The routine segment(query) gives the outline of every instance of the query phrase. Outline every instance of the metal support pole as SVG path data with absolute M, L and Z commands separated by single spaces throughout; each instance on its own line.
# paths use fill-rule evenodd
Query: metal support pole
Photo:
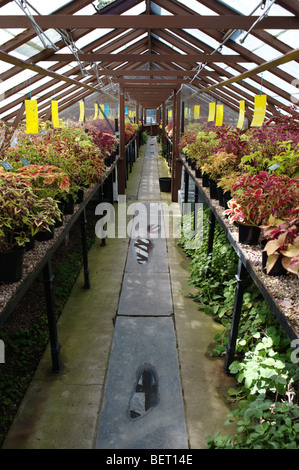
M 241 260 L 239 260 L 238 267 L 238 271 L 236 276 L 237 284 L 236 289 L 234 306 L 231 327 L 230 332 L 229 341 L 226 346 L 225 370 L 226 374 L 230 375 L 229 368 L 234 359 L 236 344 L 238 334 L 238 330 L 241 313 L 242 307 L 243 297 L 245 285 L 244 284 L 244 280 L 246 279 L 247 271 L 244 265 Z
M 189 184 L 189 174 L 187 170 L 185 168 L 184 173 L 184 203 L 188 203 Z
M 185 127 L 185 104 L 183 101 L 181 104 L 181 135 L 185 134 L 184 133 Z
M 85 208 L 80 215 L 81 221 L 81 228 L 82 248 L 83 257 L 84 275 L 84 288 L 89 289 L 90 289 L 90 280 L 89 273 L 90 271 L 88 265 L 88 253 L 87 244 L 86 227 L 87 221 Z
M 214 214 L 212 210 L 210 208 L 209 227 L 208 245 L 207 256 L 208 256 L 212 253 L 213 249 L 213 245 L 215 229 L 215 225 L 216 219 Z M 205 274 L 205 278 L 207 278 L 209 274 L 209 270 L 207 269 L 206 268 Z
M 51 260 L 49 260 L 43 269 L 43 280 L 45 292 L 47 313 L 49 333 L 50 344 L 51 348 L 52 364 L 52 369 L 54 373 L 59 373 L 61 368 L 60 353 L 60 349 L 61 347 L 58 341 L 57 327 L 55 313 L 55 309 L 53 287 L 54 276 L 52 272 Z
M 198 186 L 195 183 L 194 205 L 194 230 L 196 230 L 197 224 L 197 205 L 199 197 L 199 193 Z

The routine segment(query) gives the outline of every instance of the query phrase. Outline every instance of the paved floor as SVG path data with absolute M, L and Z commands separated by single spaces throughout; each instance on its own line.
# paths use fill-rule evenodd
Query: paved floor
M 83 273 L 81 273 L 58 323 L 58 330 L 63 368 L 59 375 L 52 375 L 50 349 L 47 348 L 2 448 L 9 449 L 92 449 L 96 448 L 135 449 L 204 449 L 206 436 L 221 431 L 229 409 L 225 399 L 227 388 L 234 385 L 234 381 L 223 373 L 223 360 L 208 357 L 214 336 L 222 328 L 210 318 L 201 312 L 190 297 L 188 260 L 173 238 L 154 240 L 151 248 L 129 237 L 108 239 L 105 247 L 98 239 L 89 252 L 91 290 L 83 289 Z M 147 145 L 143 147 L 130 175 L 126 190 L 128 205 L 134 202 L 150 203 L 158 200 L 170 203 L 170 193 L 159 193 L 158 175 L 165 176 L 167 169 L 164 160 L 157 156 L 157 145 L 154 138 L 150 138 Z

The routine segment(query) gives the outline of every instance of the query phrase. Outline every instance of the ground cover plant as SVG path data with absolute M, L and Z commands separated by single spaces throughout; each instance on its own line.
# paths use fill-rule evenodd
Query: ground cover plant
M 39 277 L 34 283 L 14 312 L 0 328 L 0 338 L 5 342 L 5 364 L 0 364 L 0 447 L 2 446 L 7 433 L 20 404 L 32 379 L 42 355 L 49 340 L 48 327 L 43 283 Z M 68 298 L 82 266 L 81 226 L 78 221 L 71 230 L 67 246 L 63 243 L 53 256 L 52 260 L 54 279 L 55 305 L 57 318 L 59 317 Z M 90 203 L 87 207 L 86 212 L 88 222 L 87 224 L 88 248 L 94 241 L 95 231 L 94 204 Z
M 221 435 L 218 431 L 215 436 L 207 436 L 207 447 L 211 449 L 284 449 L 298 448 L 299 440 L 299 386 L 299 372 L 298 363 L 289 339 L 255 286 L 248 277 L 244 295 L 235 360 L 230 367 L 230 373 L 236 377 L 236 387 L 229 389 L 227 399 L 234 404 L 235 408 L 229 415 L 225 424 L 235 423 L 236 434 Z M 220 226 L 216 224 L 215 236 L 212 256 L 207 256 L 209 210 L 205 210 L 203 218 L 203 242 L 197 250 L 185 249 L 185 240 L 183 235 L 179 244 L 190 258 L 190 284 L 198 288 L 198 293 L 194 295 L 194 299 L 199 305 L 199 310 L 213 316 L 214 320 L 222 324 L 224 330 L 214 338 L 217 343 L 212 352 L 214 356 L 225 356 L 234 304 L 236 282 L 235 277 L 238 259 Z M 205 276 L 207 268 L 209 275 Z

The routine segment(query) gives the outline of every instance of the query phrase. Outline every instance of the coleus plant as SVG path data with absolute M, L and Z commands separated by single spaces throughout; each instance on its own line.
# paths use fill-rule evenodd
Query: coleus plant
M 289 272 L 299 277 L 299 207 L 296 207 L 294 210 L 290 211 L 285 220 L 276 218 L 270 215 L 268 223 L 262 226 L 264 236 L 268 240 L 263 250 L 267 253 L 267 259 L 266 268 L 267 272 L 270 272 L 280 258 L 281 260 L 282 266 Z
M 61 213 L 56 202 L 50 197 L 40 199 L 35 193 L 30 185 L 22 176 L 14 175 L 7 173 L 1 173 L 0 178 L 0 252 L 9 252 L 18 246 L 23 247 L 28 240 L 30 236 L 34 235 L 40 230 L 50 230 L 50 227 L 54 224 L 56 219 L 60 220 Z
M 275 218 L 281 218 L 287 215 L 295 207 L 298 202 L 299 196 L 299 178 L 292 178 L 282 175 L 270 174 L 267 172 L 261 172 L 256 175 L 246 174 L 241 175 L 236 181 L 231 190 L 232 198 L 228 203 L 229 208 L 224 212 L 229 216 L 232 221 L 245 224 L 254 225 L 260 225 L 266 222 L 272 214 Z

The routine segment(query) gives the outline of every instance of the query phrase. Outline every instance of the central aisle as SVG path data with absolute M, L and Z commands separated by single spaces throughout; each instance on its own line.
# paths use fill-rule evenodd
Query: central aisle
M 151 213 L 149 224 L 145 226 L 148 232 L 139 236 L 138 229 L 131 237 L 117 314 L 104 398 L 96 444 L 97 449 L 187 449 L 188 445 L 177 353 L 177 347 L 174 327 L 173 306 L 166 243 L 165 238 L 153 238 L 151 232 L 162 228 L 160 217 L 153 218 Z M 155 136 L 148 138 L 138 194 L 138 200 L 135 206 L 136 216 L 140 215 L 146 209 L 145 217 L 149 216 L 150 202 L 152 207 L 157 207 L 160 201 L 159 179 Z

